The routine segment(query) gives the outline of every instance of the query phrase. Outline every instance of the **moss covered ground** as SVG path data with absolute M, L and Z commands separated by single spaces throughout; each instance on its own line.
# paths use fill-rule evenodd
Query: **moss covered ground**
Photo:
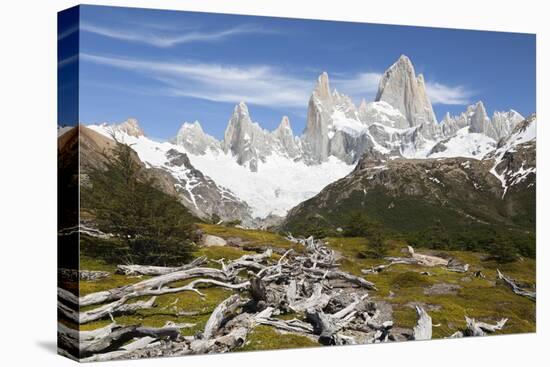
M 536 332 L 536 303 L 526 298 L 516 295 L 505 285 L 495 281 L 497 268 L 519 282 L 530 285 L 536 284 L 535 259 L 521 258 L 511 263 L 499 264 L 492 260 L 485 260 L 487 256 L 481 253 L 462 251 L 438 251 L 422 249 L 415 249 L 419 252 L 428 253 L 445 257 L 453 257 L 464 263 L 470 264 L 470 271 L 482 271 L 486 279 L 476 278 L 471 272 L 461 273 L 452 272 L 440 267 L 426 267 L 414 265 L 395 265 L 380 273 L 370 274 L 365 277 L 376 284 L 378 291 L 370 294 L 375 299 L 388 301 L 393 307 L 395 326 L 410 328 L 416 324 L 414 304 L 419 303 L 426 305 L 435 325 L 433 329 L 434 338 L 446 337 L 465 326 L 465 316 L 492 322 L 504 317 L 509 319 L 504 329 L 497 333 L 506 334 L 529 332 Z M 361 238 L 327 238 L 329 246 L 345 255 L 341 262 L 343 270 L 362 276 L 361 269 L 384 263 L 384 260 L 362 258 L 360 254 L 368 248 L 368 240 Z M 389 256 L 402 256 L 407 242 L 388 240 L 387 244 Z M 440 294 L 433 294 L 430 290 L 436 283 L 450 289 Z M 427 271 L 431 275 L 421 275 Z

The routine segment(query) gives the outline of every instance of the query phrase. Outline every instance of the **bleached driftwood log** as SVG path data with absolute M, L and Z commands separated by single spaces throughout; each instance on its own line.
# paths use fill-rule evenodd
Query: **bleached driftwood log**
M 313 291 L 310 297 L 304 299 L 296 300 L 297 296 L 291 297 L 294 299 L 288 304 L 291 310 L 298 313 L 303 312 L 309 309 L 323 309 L 327 305 L 330 300 L 330 296 L 326 294 L 322 293 L 322 285 L 318 283 L 313 284 Z
M 242 307 L 245 303 L 238 294 L 236 294 L 231 296 L 219 304 L 212 313 L 205 326 L 203 335 L 203 339 L 210 339 L 217 333 L 221 326 L 223 321 L 226 319 L 240 307 Z
M 80 358 L 88 357 L 94 354 L 110 352 L 121 348 L 122 346 L 135 338 L 139 338 L 148 337 L 150 341 L 161 339 L 167 339 L 174 340 L 178 339 L 181 325 L 170 325 L 159 328 L 155 328 L 143 327 L 138 325 L 120 326 L 114 322 L 104 327 L 91 331 L 78 331 L 70 328 L 62 324 L 58 324 L 58 334 L 60 342 L 62 348 L 73 352 L 77 352 Z M 133 349 L 140 345 L 134 345 Z
M 495 324 L 490 324 L 483 322 L 477 321 L 473 318 L 465 317 L 466 323 L 466 327 L 464 335 L 467 336 L 484 336 L 488 333 L 492 333 L 498 330 L 502 330 L 506 323 L 508 319 L 504 318 L 499 321 Z
M 504 281 L 512 290 L 515 294 L 529 298 L 531 300 L 536 301 L 536 292 L 534 291 L 528 290 L 517 285 L 517 284 L 514 280 L 500 272 L 499 268 L 498 270 L 497 268 L 497 278 L 500 280 Z
M 207 261 L 206 256 L 202 256 L 195 259 L 191 262 L 187 264 L 177 267 L 148 266 L 146 265 L 117 265 L 117 274 L 132 275 L 144 275 L 153 276 L 162 275 L 179 271 L 186 270 L 204 265 Z
M 432 319 L 422 307 L 417 306 L 415 307 L 418 318 L 417 324 L 413 329 L 413 334 L 412 338 L 415 340 L 428 340 L 432 338 Z
M 332 314 L 325 313 L 319 308 L 311 308 L 305 311 L 306 319 L 313 327 L 313 333 L 319 336 L 319 343 L 326 345 L 333 345 L 354 344 L 355 342 L 353 338 L 352 338 L 337 334 L 354 319 L 357 314 L 357 309 L 369 295 L 365 294 L 340 310 Z
M 375 284 L 361 277 L 356 276 L 349 273 L 337 270 L 328 270 L 316 268 L 304 268 L 305 272 L 310 274 L 315 275 L 324 279 L 338 279 L 347 281 L 358 286 L 371 290 L 377 290 Z
M 455 259 L 451 259 L 446 266 L 446 270 L 459 273 L 466 273 L 469 269 L 469 264 L 463 264 L 457 260 Z
M 65 305 L 61 302 L 58 302 L 58 310 L 68 319 L 75 323 L 83 324 L 102 319 L 111 315 L 130 314 L 134 313 L 139 310 L 149 309 L 153 307 L 156 297 L 152 297 L 146 301 L 139 301 L 132 303 L 126 304 L 127 299 L 123 298 L 119 300 L 99 307 L 88 311 L 83 311 L 79 312 Z

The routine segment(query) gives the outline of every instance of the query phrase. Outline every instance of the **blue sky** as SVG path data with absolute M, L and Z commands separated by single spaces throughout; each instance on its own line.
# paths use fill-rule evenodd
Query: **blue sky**
M 208 133 L 221 138 L 235 104 L 242 100 L 247 103 L 253 119 L 269 130 L 275 128 L 283 115 L 288 115 L 295 133 L 300 134 L 304 128 L 308 100 L 317 77 L 323 71 L 327 71 L 333 87 L 359 101 L 363 96 L 368 101 L 374 99 L 380 74 L 403 54 L 410 57 L 418 73 L 424 74 L 437 117 L 441 119 L 446 111 L 459 114 L 468 104 L 483 100 L 490 114 L 496 110 L 514 109 L 525 115 L 535 112 L 535 35 L 336 22 L 108 7 L 82 6 L 80 12 L 80 121 L 86 123 L 119 122 L 131 117 L 137 118 L 148 135 L 155 138 L 164 139 L 172 137 L 184 121 L 199 120 Z M 64 69 L 70 62 L 59 66 Z

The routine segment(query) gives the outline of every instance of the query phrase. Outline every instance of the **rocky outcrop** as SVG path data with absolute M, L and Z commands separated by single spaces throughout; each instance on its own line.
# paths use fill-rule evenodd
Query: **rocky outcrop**
M 252 223 L 252 217 L 250 213 L 250 209 L 246 203 L 235 196 L 230 190 L 218 185 L 210 178 L 194 167 L 186 154 L 174 149 L 169 149 L 166 154 L 167 161 L 162 167 L 157 168 L 168 173 L 173 180 L 173 185 L 182 203 L 199 217 L 208 219 L 216 216 L 225 221 L 240 220 L 246 223 Z
M 225 246 L 227 245 L 227 241 L 220 237 L 212 235 L 206 235 L 202 236 L 200 242 L 201 246 L 206 247 L 214 247 Z

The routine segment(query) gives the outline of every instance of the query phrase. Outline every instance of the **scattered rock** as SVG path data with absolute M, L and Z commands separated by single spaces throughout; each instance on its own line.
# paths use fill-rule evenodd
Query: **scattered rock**
M 375 301 L 374 304 L 374 309 L 377 310 L 377 314 L 376 321 L 382 323 L 388 321 L 393 321 L 393 309 L 392 305 L 388 302 L 382 301 Z
M 212 235 L 204 235 L 201 239 L 201 245 L 205 247 L 225 246 L 227 245 L 227 241 L 220 237 Z
M 416 302 L 413 301 L 406 303 L 405 306 L 414 309 L 416 309 L 416 307 L 419 307 L 423 308 L 427 311 L 438 311 L 441 309 L 441 305 L 435 304 L 429 304 L 421 302 Z
M 78 271 L 74 269 L 59 268 L 58 273 L 59 278 L 68 281 L 78 281 L 76 280 L 85 281 L 95 281 L 110 277 L 110 273 L 106 271 L 100 271 L 82 270 Z
M 226 239 L 226 241 L 228 246 L 241 247 L 241 246 L 249 243 L 249 241 L 246 241 L 239 237 L 230 237 Z
M 460 286 L 455 284 L 445 283 L 437 283 L 428 288 L 424 290 L 424 294 L 427 295 L 439 295 L 452 294 L 456 294 L 458 289 L 463 288 Z

